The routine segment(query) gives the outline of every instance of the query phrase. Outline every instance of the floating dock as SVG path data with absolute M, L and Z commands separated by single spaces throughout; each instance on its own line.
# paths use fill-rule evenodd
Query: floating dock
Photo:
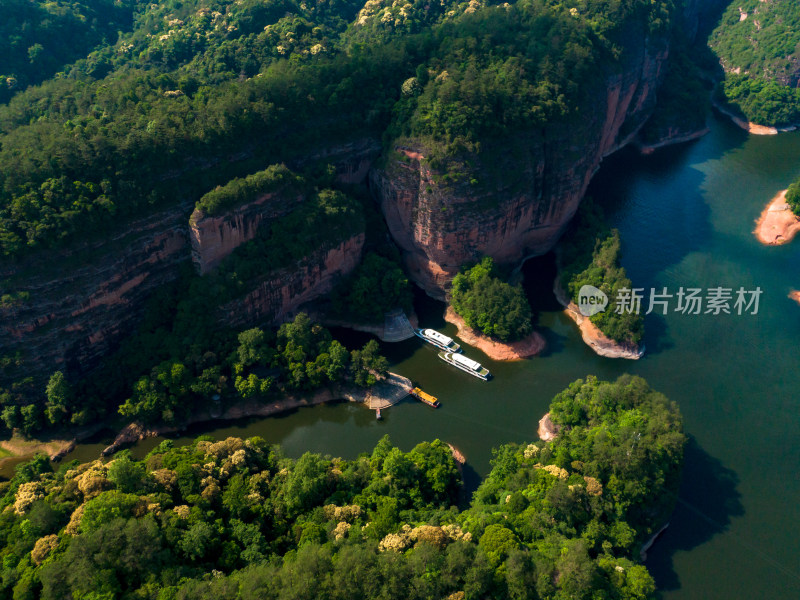
M 440 407 L 440 403 L 436 397 L 426 393 L 419 388 L 420 387 L 416 387 L 410 390 L 409 389 L 409 394 L 420 400 L 422 402 L 432 407 L 436 408 Z

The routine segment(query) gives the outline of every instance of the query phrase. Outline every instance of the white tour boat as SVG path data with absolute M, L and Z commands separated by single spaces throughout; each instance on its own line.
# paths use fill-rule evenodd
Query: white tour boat
M 460 352 L 461 350 L 460 346 L 451 338 L 433 329 L 416 329 L 415 334 L 419 337 L 435 346 L 441 350 L 448 352 Z
M 456 367 L 481 379 L 488 380 L 490 376 L 489 370 L 484 367 L 479 363 L 460 354 L 449 352 L 440 352 L 438 355 L 441 359 Z

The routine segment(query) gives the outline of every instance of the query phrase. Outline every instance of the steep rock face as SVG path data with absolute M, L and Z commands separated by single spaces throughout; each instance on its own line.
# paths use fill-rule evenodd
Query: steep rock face
M 287 215 L 303 201 L 302 196 L 290 197 L 279 194 L 265 194 L 250 202 L 230 210 L 221 215 L 209 216 L 196 209 L 190 219 L 192 259 L 199 273 L 204 274 L 212 270 L 238 246 L 254 238 L 259 227 L 266 221 Z M 333 167 L 336 180 L 342 183 L 359 184 L 364 182 L 381 149 L 378 139 L 364 138 L 326 148 L 291 165 L 294 169 L 301 170 L 315 163 L 327 163 Z
M 255 285 L 254 289 L 243 297 L 225 304 L 222 308 L 223 319 L 233 327 L 244 327 L 266 321 L 278 324 L 296 312 L 300 306 L 324 294 L 329 293 L 340 279 L 353 271 L 359 262 L 365 239 L 364 233 L 360 233 L 331 248 L 321 249 L 301 261 L 294 268 L 281 270 L 266 277 Z
M 3 283 L 3 291 L 28 292 L 29 299 L 14 306 L 0 309 L 0 356 L 20 355 L 25 365 L 20 369 L 8 368 L 0 373 L 0 385 L 29 376 L 39 383 L 54 370 L 68 368 L 73 372 L 84 372 L 119 342 L 142 316 L 145 301 L 156 288 L 178 277 L 181 265 L 189 260 L 187 219 L 190 203 L 184 203 L 134 222 L 123 232 L 105 241 L 42 258 L 34 257 L 22 263 L 0 267 L 0 279 Z
M 200 274 L 204 274 L 212 270 L 238 246 L 255 237 L 258 229 L 264 221 L 281 217 L 287 215 L 303 201 L 302 197 L 289 198 L 281 194 L 264 194 L 253 201 L 238 207 L 218 216 L 207 216 L 200 209 L 195 209 L 190 218 L 190 228 L 192 261 Z
M 237 246 L 253 237 L 258 227 L 270 219 L 290 213 L 303 199 L 265 196 L 213 219 L 191 211 L 194 203 L 191 199 L 127 224 L 124 229 L 99 242 L 80 245 L 13 264 L 0 264 L 0 295 L 27 292 L 30 298 L 21 302 L 0 304 L 0 386 L 8 386 L 30 376 L 37 390 L 43 391 L 46 379 L 54 370 L 65 369 L 72 378 L 89 372 L 133 330 L 142 317 L 147 299 L 160 287 L 178 278 L 182 267 L 193 260 L 202 274 L 209 271 Z M 303 261 L 297 273 L 282 273 L 271 280 L 262 282 L 238 307 L 246 313 L 238 316 L 235 301 L 225 308 L 233 326 L 261 318 L 278 319 L 299 305 L 329 291 L 338 277 L 351 271 L 359 260 L 364 235 Z M 323 160 L 334 167 L 338 181 L 353 183 L 363 182 L 381 147 L 375 139 L 363 139 L 322 150 L 304 162 Z
M 425 146 L 411 143 L 394 149 L 382 168 L 373 170 L 370 175 L 371 187 L 381 206 L 391 233 L 404 252 L 404 259 L 412 277 L 432 296 L 442 298 L 449 283 L 462 264 L 488 254 L 500 263 L 516 263 L 529 256 L 545 253 L 552 248 L 573 216 L 592 176 L 602 159 L 630 141 L 649 115 L 655 102 L 655 93 L 668 52 L 666 46 L 655 47 L 643 38 L 630 46 L 627 60 L 621 72 L 607 76 L 605 90 L 598 90 L 591 110 L 585 111 L 582 119 L 569 128 L 547 127 L 540 131 L 524 133 L 499 145 L 485 145 L 480 157 L 473 157 L 468 176 L 448 184 L 425 163 Z

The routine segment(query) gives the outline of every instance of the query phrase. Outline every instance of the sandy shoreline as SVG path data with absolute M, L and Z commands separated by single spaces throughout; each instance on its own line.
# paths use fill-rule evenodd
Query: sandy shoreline
M 518 360 L 539 354 L 544 348 L 546 344 L 545 339 L 536 331 L 519 341 L 506 343 L 500 342 L 487 337 L 468 327 L 464 321 L 449 305 L 445 314 L 445 320 L 458 328 L 458 337 L 466 344 L 482 350 L 492 360 Z
M 77 439 L 64 439 L 44 441 L 32 439 L 30 440 L 25 439 L 15 433 L 11 439 L 0 441 L 0 447 L 11 455 L 0 458 L 0 466 L 7 460 L 12 460 L 41 453 L 47 454 L 52 460 L 56 460 L 73 449 L 77 443 Z
M 588 318 L 580 313 L 576 304 L 572 302 L 566 307 L 565 312 L 579 327 L 584 342 L 592 348 L 598 355 L 611 358 L 623 358 L 633 360 L 639 360 L 644 354 L 644 348 L 635 345 L 631 346 L 619 343 L 608 337 Z
M 756 222 L 756 228 L 753 232 L 761 243 L 767 245 L 780 245 L 789 242 L 800 230 L 800 219 L 791 210 L 785 199 L 786 190 L 783 190 L 774 197 L 765 208 Z
M 554 284 L 553 292 L 557 299 L 565 308 L 564 313 L 578 325 L 583 340 L 598 355 L 610 358 L 623 358 L 633 360 L 638 360 L 645 354 L 644 346 L 622 344 L 613 340 L 605 335 L 591 320 L 580 313 L 577 305 L 568 298 L 559 281 L 559 275 L 557 275 Z
M 793 131 L 795 127 L 780 128 L 761 125 L 747 121 L 732 112 L 714 100 L 713 106 L 720 112 L 728 117 L 738 126 L 742 129 L 754 135 L 776 135 L 780 132 L 787 131 Z

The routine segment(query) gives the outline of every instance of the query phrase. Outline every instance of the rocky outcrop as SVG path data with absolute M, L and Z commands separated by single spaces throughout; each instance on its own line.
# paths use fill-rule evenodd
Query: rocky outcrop
M 537 434 L 542 441 L 549 442 L 556 438 L 559 432 L 558 426 L 551 420 L 549 411 L 539 421 Z
M 264 222 L 287 215 L 303 202 L 303 196 L 288 196 L 284 193 L 267 193 L 247 203 L 231 209 L 220 215 L 211 216 L 196 208 L 190 219 L 190 227 L 193 262 L 200 275 L 211 271 L 238 246 L 254 238 L 259 228 Z M 335 173 L 335 178 L 339 183 L 355 184 L 364 183 L 369 171 L 380 152 L 381 146 L 377 139 L 365 138 L 329 147 L 293 163 L 295 169 L 302 170 L 321 163 L 330 165 Z
M 493 360 L 503 361 L 518 360 L 534 356 L 540 353 L 546 346 L 546 341 L 542 335 L 534 331 L 524 338 L 514 342 L 501 342 L 488 337 L 467 326 L 463 318 L 455 312 L 453 308 L 448 306 L 444 317 L 446 321 L 455 325 L 458 330 L 457 336 L 466 344 L 477 348 Z
M 153 291 L 178 277 L 181 266 L 189 261 L 188 216 L 191 204 L 185 202 L 132 223 L 125 230 L 101 242 L 76 246 L 69 250 L 48 253 L 46 257 L 34 256 L 20 263 L 0 265 L 2 293 L 27 293 L 27 299 L 0 308 L 0 356 L 21 356 L 20 367 L 0 370 L 0 385 L 31 376 L 38 386 L 54 370 L 66 368 L 76 375 L 88 371 L 125 336 L 142 317 L 146 300 Z
M 183 266 L 193 260 L 201 274 L 210 271 L 239 244 L 253 238 L 257 229 L 269 220 L 289 213 L 302 202 L 302 197 L 264 195 L 221 216 L 211 217 L 192 211 L 194 201 L 187 199 L 143 219 L 135 220 L 103 241 L 73 245 L 67 249 L 31 257 L 19 263 L 0 263 L 0 296 L 11 296 L 0 304 L 0 387 L 31 377 L 34 390 L 43 391 L 46 379 L 54 370 L 63 369 L 74 379 L 89 372 L 127 336 L 142 318 L 147 300 L 155 290 L 179 277 Z M 224 312 L 234 325 L 269 316 L 275 321 L 318 295 L 327 293 L 339 275 L 350 272 L 359 260 L 364 235 L 303 261 L 296 273 L 292 268 L 260 283 L 238 306 L 245 313 L 236 316 L 237 302 L 230 303 Z M 332 165 L 340 182 L 362 183 L 381 147 L 375 139 L 363 139 L 325 149 L 304 162 L 322 161 Z
M 252 201 L 237 207 L 217 216 L 209 216 L 199 209 L 195 209 L 190 218 L 190 227 L 192 260 L 198 272 L 204 274 L 212 270 L 238 246 L 254 238 L 263 222 L 285 216 L 294 210 L 303 200 L 302 196 L 289 197 L 279 193 L 268 193 L 260 196 Z
M 686 130 L 680 127 L 674 127 L 668 128 L 656 141 L 647 142 L 640 140 L 635 141 L 635 146 L 642 155 L 649 155 L 661 148 L 689 142 L 701 138 L 711 131 L 706 126 L 695 130 Z
M 322 248 L 291 267 L 270 274 L 260 281 L 255 283 L 252 291 L 222 307 L 222 314 L 225 322 L 234 327 L 246 326 L 265 321 L 279 323 L 290 317 L 304 304 L 331 291 L 336 283 L 343 277 L 352 272 L 359 263 L 365 239 L 364 233 L 360 233 L 331 248 Z
M 614 340 L 605 335 L 591 320 L 580 312 L 578 305 L 571 301 L 565 290 L 561 286 L 559 277 L 556 277 L 553 288 L 554 296 L 564 308 L 564 312 L 578 327 L 584 342 L 598 355 L 609 358 L 621 358 L 633 360 L 637 360 L 644 356 L 645 350 L 644 344 L 621 343 Z
M 431 168 L 425 158 L 426 149 L 422 143 L 411 140 L 395 146 L 395 151 L 385 158 L 384 165 L 371 173 L 370 180 L 392 235 L 403 251 L 405 262 L 412 277 L 433 297 L 443 298 L 450 281 L 461 265 L 488 254 L 501 264 L 517 263 L 526 257 L 545 253 L 553 247 L 574 215 L 590 180 L 603 158 L 629 142 L 650 114 L 667 52 L 666 46 L 655 47 L 643 38 L 631 45 L 623 71 L 606 77 L 604 89 L 598 89 L 590 106 L 585 107 L 583 118 L 567 127 L 548 126 L 539 131 L 530 131 L 493 145 L 487 142 L 480 156 L 471 157 L 456 169 L 462 172 L 456 182 Z

